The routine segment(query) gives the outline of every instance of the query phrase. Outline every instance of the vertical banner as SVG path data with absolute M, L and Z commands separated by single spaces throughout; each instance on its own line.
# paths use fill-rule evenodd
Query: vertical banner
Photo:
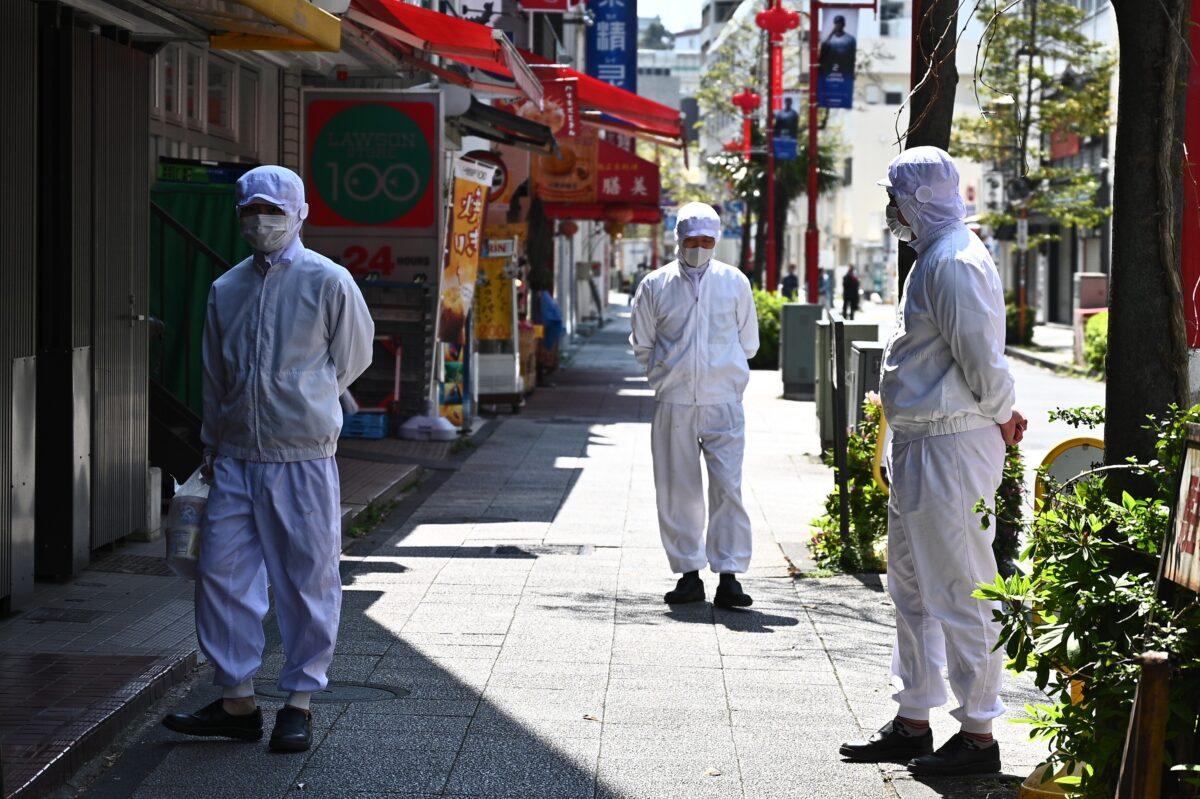
M 466 364 L 468 349 L 468 319 L 473 299 L 482 244 L 482 232 L 488 193 L 491 188 L 495 166 L 460 160 L 456 164 L 451 210 L 451 222 L 440 291 L 439 341 L 443 342 L 444 380 L 441 387 L 440 413 L 458 427 L 464 425 L 471 399 L 467 381 Z
M 818 106 L 826 108 L 851 108 L 853 104 L 855 63 L 856 58 L 858 11 L 854 9 L 821 8 L 821 28 L 818 73 Z
M 636 0 L 588 0 L 588 7 L 596 20 L 587 30 L 587 45 L 586 52 L 587 74 L 631 92 L 637 93 L 637 43 L 638 29 Z
M 512 339 L 513 301 L 512 278 L 509 271 L 512 259 L 508 257 L 488 257 L 480 261 L 480 278 L 476 300 L 475 330 L 477 339 L 481 341 L 507 341 Z
M 441 266 L 442 211 L 440 170 L 442 145 L 440 98 L 439 92 L 356 90 L 305 90 L 303 97 L 305 148 L 303 172 L 310 211 L 305 227 L 305 244 L 339 263 L 359 278 L 408 283 L 421 278 L 433 283 Z

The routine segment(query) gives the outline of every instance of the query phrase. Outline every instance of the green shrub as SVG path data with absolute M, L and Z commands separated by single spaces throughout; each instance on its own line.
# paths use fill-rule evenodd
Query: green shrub
M 839 528 L 839 488 L 836 484 L 825 500 L 825 514 L 813 521 L 814 533 L 809 546 L 819 566 L 828 569 L 854 573 L 886 571 L 887 493 L 874 482 L 873 464 L 882 409 L 876 400 L 868 399 L 864 404 L 864 419 L 848 438 L 847 471 L 849 491 L 849 539 L 843 540 Z M 1024 463 L 1018 447 L 1008 447 L 1002 481 L 995 500 L 998 511 L 993 547 L 1000 574 L 1009 575 L 1016 571 L 1014 562 L 1019 554 L 1020 512 L 1024 496 Z M 825 465 L 835 469 L 833 451 L 823 454 Z
M 1017 303 L 1014 295 L 1010 293 L 1005 296 L 1006 328 L 1006 345 L 1026 346 L 1032 343 L 1035 314 L 1035 310 L 1027 304 L 1025 312 L 1025 322 L 1023 331 L 1020 325 L 1020 315 Z
M 756 356 L 749 361 L 751 369 L 762 369 L 775 370 L 779 368 L 779 352 L 781 317 L 781 310 L 785 300 L 781 295 L 754 289 L 754 300 L 758 319 L 760 346 Z
M 1001 641 L 1013 671 L 1029 673 L 1051 701 L 1026 707 L 1032 738 L 1048 741 L 1056 765 L 1086 764 L 1080 781 L 1063 785 L 1075 796 L 1097 799 L 1114 795 L 1129 716 L 1140 671 L 1135 656 L 1146 651 L 1167 651 L 1175 668 L 1170 685 L 1171 712 L 1167 720 L 1168 761 L 1173 779 L 1187 780 L 1199 770 L 1196 753 L 1186 754 L 1195 728 L 1194 703 L 1200 692 L 1200 604 L 1183 597 L 1173 602 L 1158 597 L 1155 586 L 1161 545 L 1169 524 L 1186 437 L 1186 424 L 1200 422 L 1200 405 L 1185 412 L 1173 407 L 1163 419 L 1152 420 L 1149 428 L 1157 433 L 1156 460 L 1135 469 L 1151 477 L 1148 496 L 1111 499 L 1102 474 L 1061 487 L 1050 484 L 1046 499 L 1025 524 L 1032 572 L 982 585 L 975 596 L 997 602 L 1002 628 Z M 1072 703 L 1072 682 L 1082 686 L 1082 702 Z M 1096 415 L 1089 408 L 1086 414 L 1058 415 L 1068 421 Z M 1180 796 L 1177 786 L 1167 786 L 1163 796 Z
M 1086 323 L 1084 332 L 1083 353 L 1085 362 L 1091 370 L 1100 374 L 1105 374 L 1108 342 L 1108 311 L 1104 311 L 1090 317 Z
M 864 419 L 848 437 L 847 474 L 849 517 L 849 538 L 844 541 L 840 533 L 840 495 L 837 483 L 825 501 L 825 514 L 813 522 L 815 532 L 809 547 L 821 567 L 853 573 L 886 571 L 887 493 L 874 481 L 873 464 L 882 409 L 878 403 L 868 399 L 864 404 Z M 826 465 L 834 469 L 834 454 L 831 449 L 822 456 Z

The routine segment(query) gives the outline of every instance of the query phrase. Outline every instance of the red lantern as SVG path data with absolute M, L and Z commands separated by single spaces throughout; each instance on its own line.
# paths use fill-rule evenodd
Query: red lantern
M 559 223 L 558 228 L 559 235 L 570 237 L 574 236 L 579 230 L 577 223 L 571 220 L 566 220 Z
M 734 95 L 731 99 L 732 103 L 743 111 L 743 155 L 746 160 L 751 159 L 751 115 L 761 102 L 761 96 L 747 87 L 741 93 Z
M 622 225 L 626 224 L 632 221 L 634 217 L 634 212 L 632 208 L 618 206 L 606 209 L 605 214 L 606 219 L 613 221 Z
M 738 153 L 744 150 L 743 142 L 740 140 L 731 140 L 723 145 L 723 151 L 729 153 Z

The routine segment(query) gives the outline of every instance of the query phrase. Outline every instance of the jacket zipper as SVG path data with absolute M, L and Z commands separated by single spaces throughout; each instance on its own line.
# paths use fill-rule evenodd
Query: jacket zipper
M 694 364 L 692 381 L 693 383 L 693 405 L 698 404 L 698 389 L 699 367 L 700 362 L 699 353 L 699 347 L 702 337 L 697 334 L 693 342 L 693 352 Z M 695 296 L 695 313 L 694 315 L 697 332 L 700 325 L 700 302 L 702 274 L 693 285 Z
M 258 317 L 256 321 L 255 348 L 254 360 L 255 364 L 254 399 L 254 435 L 256 448 L 260 461 L 263 459 L 259 410 L 261 394 L 260 389 L 262 377 L 262 366 L 261 355 L 262 351 L 261 340 L 267 280 L 271 267 L 269 266 L 263 274 L 260 295 Z

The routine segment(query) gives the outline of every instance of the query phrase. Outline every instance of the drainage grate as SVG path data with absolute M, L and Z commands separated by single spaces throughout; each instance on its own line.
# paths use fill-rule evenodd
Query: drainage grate
M 22 615 L 28 621 L 40 623 L 51 622 L 86 623 L 92 623 L 111 614 L 106 611 L 92 610 L 77 608 L 38 607 L 30 610 Z
M 323 703 L 341 703 L 386 701 L 408 696 L 411 692 L 399 687 L 368 683 L 331 681 L 326 690 L 312 694 L 312 701 Z M 266 681 L 255 681 L 255 693 L 260 696 L 281 699 L 286 699 L 290 692 L 279 690 L 273 683 Z
M 491 556 L 500 558 L 507 557 L 532 557 L 556 555 L 584 556 L 591 555 L 594 551 L 594 545 L 499 545 L 491 547 Z
M 88 567 L 89 571 L 154 576 L 170 576 L 174 574 L 167 565 L 165 558 L 152 556 L 121 554 L 111 554 L 93 561 Z

